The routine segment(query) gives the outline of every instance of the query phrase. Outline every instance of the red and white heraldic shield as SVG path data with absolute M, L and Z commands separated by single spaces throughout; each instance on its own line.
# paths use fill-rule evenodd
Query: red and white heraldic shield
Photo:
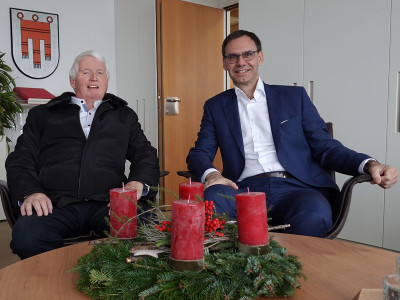
M 59 42 L 58 15 L 54 14 L 27 10 L 10 8 L 12 49 L 12 55 L 14 62 L 19 70 L 24 74 L 29 77 L 37 79 L 48 77 L 56 70 L 59 62 Z

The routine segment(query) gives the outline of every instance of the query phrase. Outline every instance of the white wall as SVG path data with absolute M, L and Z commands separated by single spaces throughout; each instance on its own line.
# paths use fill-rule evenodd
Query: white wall
M 0 0 L 0 51 L 5 52 L 5 61 L 13 70 L 12 75 L 16 80 L 17 86 L 45 88 L 54 95 L 58 95 L 65 91 L 72 91 L 69 82 L 68 73 L 74 59 L 78 54 L 86 50 L 92 49 L 97 51 L 103 55 L 108 61 L 110 65 L 110 72 L 111 76 L 109 84 L 109 92 L 116 93 L 116 78 L 114 1 L 106 0 L 71 0 L 67 1 L 51 0 Z M 60 58 L 58 67 L 52 75 L 43 79 L 32 79 L 19 72 L 12 59 L 11 49 L 10 8 L 17 8 L 58 14 L 59 20 L 59 36 Z M 7 155 L 4 151 L 0 151 L 0 173 L 3 178 L 5 173 L 4 164 Z
M 182 0 L 184 1 L 198 4 L 212 7 L 219 8 L 220 2 L 219 0 Z
M 75 0 L 71 0 L 67 2 L 44 0 L 37 0 L 33 1 L 25 0 L 2 0 L 0 3 L 0 51 L 7 53 L 5 57 L 6 63 L 14 70 L 11 74 L 15 79 L 17 86 L 30 87 L 37 87 L 44 88 L 56 96 L 65 91 L 72 91 L 69 82 L 68 73 L 74 59 L 79 53 L 89 49 L 94 49 L 106 57 L 110 65 L 110 72 L 111 76 L 109 86 L 109 92 L 116 93 L 115 33 L 114 10 L 114 5 L 113 1 L 105 0 L 87 0 L 83 1 Z M 58 66 L 54 73 L 48 77 L 43 79 L 33 79 L 21 73 L 15 65 L 11 54 L 12 50 L 11 41 L 10 16 L 10 8 L 17 8 L 58 14 L 59 20 L 59 37 L 60 57 Z M 0 156 L 0 168 L 4 168 L 4 163 L 5 157 Z
M 109 61 L 111 74 L 109 86 L 109 92 L 116 93 L 115 38 L 114 11 L 114 1 L 104 0 L 87 0 L 83 1 L 77 0 L 62 1 L 40 0 L 2 0 L 0 3 L 0 50 L 7 53 L 5 58 L 7 62 L 13 69 L 12 75 L 16 80 L 17 86 L 36 87 L 41 87 L 46 89 L 55 95 L 58 95 L 65 91 L 72 90 L 69 84 L 68 74 L 74 58 L 80 53 L 86 50 L 92 49 L 97 51 L 103 55 Z M 59 18 L 59 31 L 60 59 L 58 67 L 52 75 L 43 79 L 32 79 L 20 73 L 14 64 L 11 55 L 10 12 L 9 11 L 10 7 L 58 14 Z
M 202 5 L 218 8 L 222 8 L 230 6 L 238 3 L 238 0 L 182 0 L 185 1 L 190 2 Z
M 283 0 L 240 0 L 240 27 L 257 33 L 264 45 L 264 64 L 260 71 L 261 78 L 269 83 L 290 85 L 296 82 L 309 90 L 309 82 L 314 81 L 314 102 L 324 120 L 334 122 L 334 136 L 348 147 L 368 154 L 382 162 L 399 168 L 398 151 L 400 144 L 400 136 L 395 127 L 398 119 L 398 82 L 400 34 L 397 30 L 400 20 L 398 12 L 400 0 L 338 0 L 334 1 L 312 0 L 299 1 Z M 399 184 L 392 189 L 384 190 L 375 185 L 363 184 L 356 186 L 353 192 L 351 205 L 346 224 L 339 237 L 345 239 L 396 250 L 400 250 L 399 218 L 398 218 L 400 191 Z M 349 176 L 337 174 L 336 180 L 340 187 Z
M 141 0 L 114 0 L 115 5 L 116 57 L 117 75 L 118 79 L 117 83 L 118 95 L 122 98 L 127 101 L 129 106 L 137 112 L 140 123 L 147 137 L 153 146 L 157 148 L 158 136 L 157 89 L 156 45 L 156 22 L 155 1 Z

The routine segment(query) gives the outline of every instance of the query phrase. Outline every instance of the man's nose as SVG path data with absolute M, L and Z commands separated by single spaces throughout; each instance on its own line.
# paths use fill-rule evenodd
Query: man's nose
M 95 73 L 94 72 L 91 76 L 90 80 L 95 81 L 97 81 L 97 74 Z
M 241 54 L 240 56 L 238 56 L 236 64 L 241 65 L 245 64 L 246 62 Z

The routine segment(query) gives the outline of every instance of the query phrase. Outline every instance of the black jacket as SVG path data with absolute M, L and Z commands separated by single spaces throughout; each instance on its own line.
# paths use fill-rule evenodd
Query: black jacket
M 159 164 L 156 149 L 152 146 L 145 136 L 138 121 L 137 114 L 127 106 L 127 102 L 111 94 L 106 94 L 101 104 L 97 109 L 87 140 L 80 124 L 79 106 L 71 103 L 70 98 L 75 94 L 67 92 L 53 99 L 46 104 L 35 107 L 30 110 L 23 130 L 23 134 L 18 138 L 15 151 L 10 154 L 6 160 L 7 180 L 13 202 L 23 201 L 24 196 L 37 192 L 45 193 L 52 201 L 55 207 L 62 207 L 70 203 L 88 200 L 109 201 L 109 189 L 122 186 L 122 182 L 137 181 L 153 186 L 158 185 L 159 175 Z M 128 179 L 124 174 L 126 159 L 131 162 Z

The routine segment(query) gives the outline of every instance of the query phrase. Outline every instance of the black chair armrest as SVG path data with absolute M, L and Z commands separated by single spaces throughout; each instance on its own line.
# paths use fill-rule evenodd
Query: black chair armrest
M 171 172 L 164 170 L 160 170 L 160 177 L 164 177 L 166 176 Z
M 333 225 L 329 231 L 326 237 L 332 239 L 336 237 L 340 232 L 344 226 L 347 218 L 351 202 L 353 187 L 357 184 L 368 182 L 372 180 L 371 176 L 367 174 L 364 174 L 349 178 L 345 183 L 344 183 L 340 193 L 340 198 L 338 200 L 341 206 L 337 207 L 336 218 L 334 215 L 334 220 L 335 220 Z
M 178 175 L 189 179 L 190 178 L 194 179 L 193 173 L 192 175 L 190 172 L 191 171 L 177 171 L 177 173 Z

